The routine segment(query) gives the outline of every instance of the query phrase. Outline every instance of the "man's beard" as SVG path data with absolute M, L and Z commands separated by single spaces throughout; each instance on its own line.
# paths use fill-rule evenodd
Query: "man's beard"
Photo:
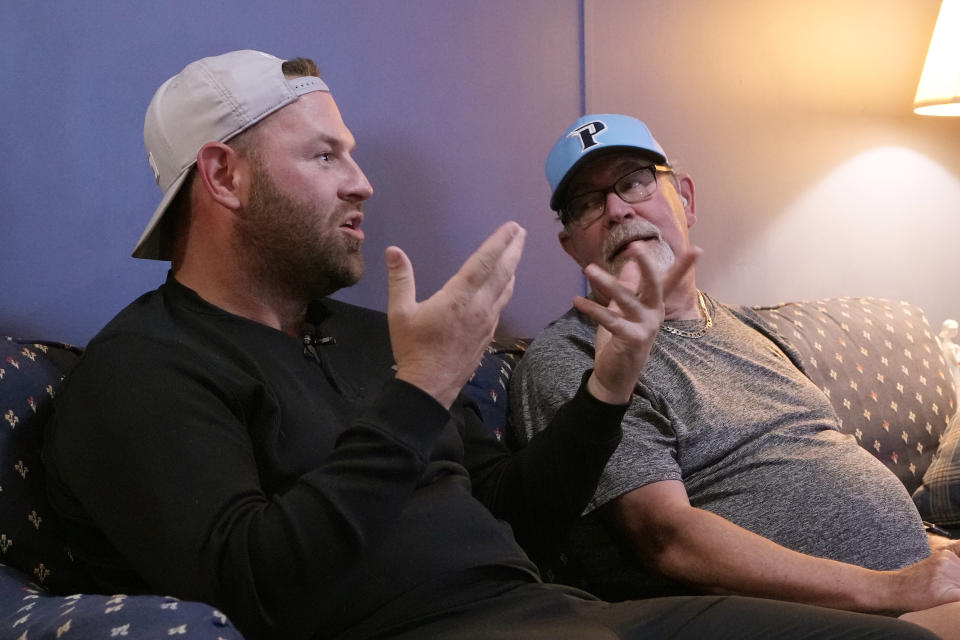
M 633 259 L 628 250 L 621 251 L 615 256 L 610 255 L 623 243 L 632 238 L 644 238 L 656 235 L 656 239 L 642 240 L 647 246 L 647 255 L 650 259 L 653 267 L 662 273 L 667 271 L 676 259 L 673 250 L 663 239 L 660 230 L 653 224 L 643 219 L 635 218 L 614 227 L 604 241 L 603 253 L 604 259 L 603 267 L 611 274 L 618 275 L 627 260 Z
M 250 201 L 238 215 L 238 247 L 256 280 L 282 296 L 303 300 L 319 299 L 339 289 L 357 284 L 364 272 L 364 261 L 361 251 L 362 241 L 347 236 L 337 230 L 340 221 L 352 212 L 361 208 L 361 204 L 351 205 L 345 203 L 326 213 L 309 204 L 298 201 L 281 191 L 260 162 L 254 158 Z

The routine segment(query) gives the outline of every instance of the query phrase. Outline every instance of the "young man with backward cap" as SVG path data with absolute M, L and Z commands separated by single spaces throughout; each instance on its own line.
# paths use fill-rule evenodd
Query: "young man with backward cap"
M 550 203 L 563 224 L 558 241 L 590 278 L 591 295 L 574 301 L 574 308 L 540 332 L 519 364 L 510 388 L 511 420 L 523 441 L 545 432 L 554 416 L 574 397 L 584 372 L 598 365 L 612 349 L 635 354 L 643 366 L 623 367 L 626 357 L 593 375 L 601 382 L 594 396 L 607 402 L 630 404 L 621 420 L 624 437 L 609 461 L 585 513 L 562 547 L 585 574 L 577 581 L 603 598 L 620 599 L 672 593 L 722 592 L 782 599 L 858 611 L 902 614 L 936 627 L 944 616 L 954 635 L 960 631 L 960 560 L 947 539 L 933 555 L 918 512 L 900 480 L 852 438 L 838 432 L 837 417 L 826 397 L 802 372 L 790 347 L 751 309 L 725 306 L 697 288 L 695 269 L 688 269 L 662 297 L 664 313 L 659 330 L 650 326 L 650 316 L 633 314 L 621 301 L 656 286 L 650 276 L 667 272 L 692 250 L 690 231 L 698 216 L 691 176 L 677 171 L 643 122 L 620 114 L 593 114 L 579 118 L 561 135 L 547 158 L 546 171 L 552 192 Z M 610 429 L 600 413 L 579 425 L 583 431 Z M 651 265 L 638 279 L 633 264 L 637 261 Z M 606 327 L 616 326 L 620 334 L 611 336 Z
M 389 295 L 387 315 L 331 300 L 328 294 L 357 282 L 362 274 L 363 206 L 373 189 L 353 158 L 354 141 L 312 60 L 285 61 L 256 51 L 236 51 L 194 62 L 159 88 L 148 109 L 144 134 L 151 164 L 164 195 L 133 254 L 140 258 L 171 260 L 167 281 L 130 304 L 95 337 L 59 395 L 44 447 L 50 497 L 80 565 L 101 592 L 162 593 L 215 604 L 252 640 L 322 638 L 638 638 L 642 637 L 929 638 L 925 630 L 893 620 L 743 598 L 689 597 L 609 605 L 575 589 L 545 584 L 513 536 L 535 545 L 581 512 L 618 437 L 623 407 L 593 397 L 592 375 L 544 435 L 516 456 L 485 434 L 474 407 L 457 397 L 492 336 L 500 312 L 509 299 L 525 233 L 515 222 L 502 225 L 434 296 L 417 303 L 411 263 L 398 247 L 386 249 Z M 641 315 L 662 313 L 660 277 L 648 271 L 645 278 L 657 283 L 635 311 Z M 585 415 L 611 414 L 610 428 L 587 433 L 577 428 Z

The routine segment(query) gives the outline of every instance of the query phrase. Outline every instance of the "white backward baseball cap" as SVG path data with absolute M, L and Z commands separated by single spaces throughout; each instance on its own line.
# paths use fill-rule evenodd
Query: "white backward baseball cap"
M 297 100 L 299 96 L 315 91 L 330 91 L 319 77 L 285 77 L 281 67 L 283 60 L 260 51 L 240 50 L 194 61 L 160 86 L 148 106 L 144 126 L 144 139 L 150 165 L 163 197 L 137 243 L 132 255 L 137 258 L 170 260 L 170 228 L 163 222 L 166 211 L 183 184 L 202 146 L 211 141 L 225 142 L 281 108 Z

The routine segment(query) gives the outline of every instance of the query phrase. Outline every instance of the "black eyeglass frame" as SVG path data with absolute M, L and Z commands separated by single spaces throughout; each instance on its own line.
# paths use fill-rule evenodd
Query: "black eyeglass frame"
M 625 202 L 631 204 L 644 201 L 652 197 L 659 187 L 658 173 L 674 173 L 673 168 L 666 165 L 652 164 L 637 168 L 621 176 L 612 184 L 606 188 L 587 191 L 565 199 L 564 204 L 558 209 L 558 216 L 562 224 L 566 226 L 572 225 L 582 229 L 586 229 L 602 217 L 605 212 L 607 195 L 612 192 L 616 193 L 619 198 Z M 569 203 L 574 200 L 589 196 L 600 194 L 602 203 L 598 213 L 594 215 L 588 220 L 573 220 L 568 212 Z M 652 174 L 651 182 L 655 187 L 637 199 L 627 199 L 621 191 L 625 188 L 625 181 L 635 174 L 646 171 Z

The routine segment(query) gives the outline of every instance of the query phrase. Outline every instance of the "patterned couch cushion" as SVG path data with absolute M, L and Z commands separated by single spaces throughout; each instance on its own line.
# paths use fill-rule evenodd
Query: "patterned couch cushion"
M 798 351 L 807 374 L 830 398 L 838 414 L 842 431 L 854 435 L 862 446 L 887 465 L 912 493 L 918 487 L 950 419 L 956 409 L 942 356 L 922 309 L 908 303 L 872 298 L 837 298 L 821 301 L 789 303 L 756 309 Z
M 67 370 L 78 357 L 79 350 L 67 345 L 52 343 L 24 343 L 0 336 L 0 562 L 13 566 L 29 575 L 40 584 L 73 588 L 83 583 L 81 575 L 74 567 L 68 551 L 58 537 L 54 518 L 45 496 L 45 485 L 39 452 L 45 418 L 51 406 L 51 400 Z
M 913 496 L 915 502 L 924 519 L 960 534 L 960 412 L 957 412 L 944 435 L 939 448 L 932 462 L 923 477 L 923 483 Z
M 152 595 L 72 595 L 60 597 L 52 593 L 72 593 L 87 586 L 86 580 L 74 564 L 57 531 L 55 519 L 45 496 L 44 476 L 41 470 L 40 448 L 43 426 L 53 398 L 67 371 L 79 357 L 80 349 L 59 343 L 31 343 L 0 336 L 0 604 L 0 637 L 13 640 L 110 638 L 119 637 L 134 639 L 177 637 L 211 640 L 243 640 L 224 615 L 205 604 Z
M 490 429 L 491 435 L 498 440 L 506 442 L 508 446 L 515 447 L 515 435 L 512 430 L 507 428 L 507 414 L 508 408 L 507 391 L 514 367 L 529 345 L 530 339 L 494 340 L 487 348 L 479 366 L 462 391 L 478 406 L 484 425 Z
M 42 589 L 27 583 L 25 576 L 11 568 L 0 564 L 0 637 L 11 640 L 88 640 L 92 638 L 123 638 L 127 640 L 150 640 L 158 638 L 174 638 L 186 640 L 243 640 L 241 636 L 222 613 L 204 604 L 179 600 L 163 596 L 87 595 L 79 594 L 62 597 L 51 596 Z

